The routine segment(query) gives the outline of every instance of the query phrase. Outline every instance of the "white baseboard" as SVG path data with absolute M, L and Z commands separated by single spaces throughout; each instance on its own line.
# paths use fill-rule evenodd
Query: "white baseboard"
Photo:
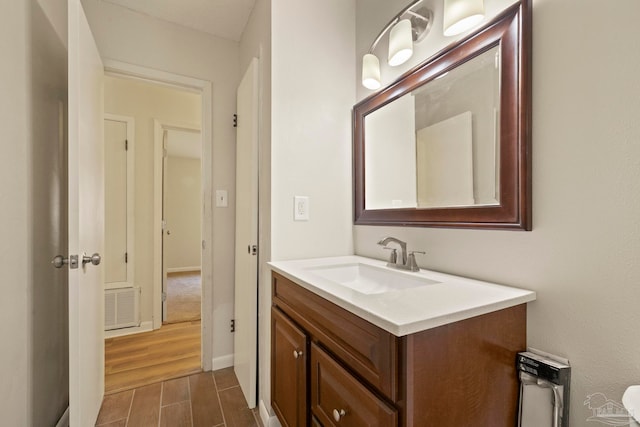
M 144 321 L 146 322 L 141 322 L 140 326 L 136 327 L 124 328 L 105 331 L 104 335 L 105 339 L 110 338 L 123 336 L 135 334 L 144 332 L 153 331 L 153 321 Z
M 58 421 L 55 427 L 69 427 L 70 423 L 69 416 L 69 407 L 67 407 L 65 411 Z
M 276 416 L 270 416 L 265 404 L 263 400 L 260 400 L 259 405 L 259 411 L 260 417 L 262 422 L 265 427 L 281 427 L 280 423 Z
M 167 268 L 167 273 L 187 272 L 192 272 L 201 271 L 201 267 L 199 266 L 192 266 L 190 267 L 183 267 Z
M 212 358 L 212 370 L 217 370 L 226 368 L 231 367 L 234 365 L 234 355 L 232 354 L 228 354 L 230 355 L 226 355 Z

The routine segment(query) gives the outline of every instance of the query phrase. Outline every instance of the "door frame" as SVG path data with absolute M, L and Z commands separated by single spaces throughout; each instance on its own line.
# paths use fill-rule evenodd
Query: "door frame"
M 114 60 L 104 59 L 105 75 L 140 80 L 151 83 L 193 92 L 201 95 L 202 180 L 202 192 L 203 196 L 202 205 L 202 270 L 201 357 L 201 365 L 204 371 L 210 371 L 212 367 L 213 343 L 210 338 L 213 334 L 213 216 L 212 183 L 213 169 L 212 110 L 212 82 Z M 162 309 L 161 298 L 162 286 L 161 269 L 154 267 L 153 326 L 154 330 L 160 328 L 162 324 Z M 161 246 L 162 232 L 162 202 L 156 198 L 154 202 L 154 266 L 162 260 Z M 161 175 L 162 171 L 156 164 L 154 168 L 154 179 Z

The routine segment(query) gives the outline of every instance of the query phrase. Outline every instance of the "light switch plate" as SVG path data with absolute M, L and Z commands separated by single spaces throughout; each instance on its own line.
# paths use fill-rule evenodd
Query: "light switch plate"
M 294 196 L 294 221 L 309 221 L 309 196 Z
M 216 190 L 216 207 L 228 207 L 228 194 L 227 190 Z

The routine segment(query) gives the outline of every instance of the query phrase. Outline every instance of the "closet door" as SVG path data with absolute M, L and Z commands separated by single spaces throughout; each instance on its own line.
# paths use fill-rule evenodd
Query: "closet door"
M 133 193 L 134 184 L 133 177 L 133 151 L 134 119 L 129 117 L 105 114 L 104 127 L 105 159 L 105 255 L 104 259 L 105 271 L 105 288 L 109 289 L 133 286 Z

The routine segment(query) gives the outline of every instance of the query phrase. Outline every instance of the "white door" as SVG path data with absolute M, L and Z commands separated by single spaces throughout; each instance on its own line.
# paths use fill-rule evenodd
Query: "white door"
M 70 425 L 74 427 L 90 426 L 95 424 L 104 392 L 104 311 L 103 266 L 83 262 L 83 255 L 89 258 L 94 254 L 102 254 L 104 242 L 103 113 L 103 66 L 88 24 L 79 0 L 68 0 L 68 103 L 68 144 L 69 260 L 69 391 Z M 78 255 L 78 266 L 73 268 L 73 255 Z
M 236 207 L 235 272 L 235 317 L 234 352 L 234 370 L 250 409 L 256 407 L 257 383 L 257 288 L 258 274 L 257 253 L 258 231 L 258 60 L 254 57 L 240 84 L 237 94 L 237 112 L 238 116 L 236 160 Z
M 131 117 L 119 116 L 111 114 L 105 114 L 104 126 L 105 180 L 105 247 L 103 267 L 105 278 L 105 289 L 130 287 L 134 285 L 133 251 L 134 237 L 133 229 L 134 179 L 133 148 L 134 126 L 135 120 Z

